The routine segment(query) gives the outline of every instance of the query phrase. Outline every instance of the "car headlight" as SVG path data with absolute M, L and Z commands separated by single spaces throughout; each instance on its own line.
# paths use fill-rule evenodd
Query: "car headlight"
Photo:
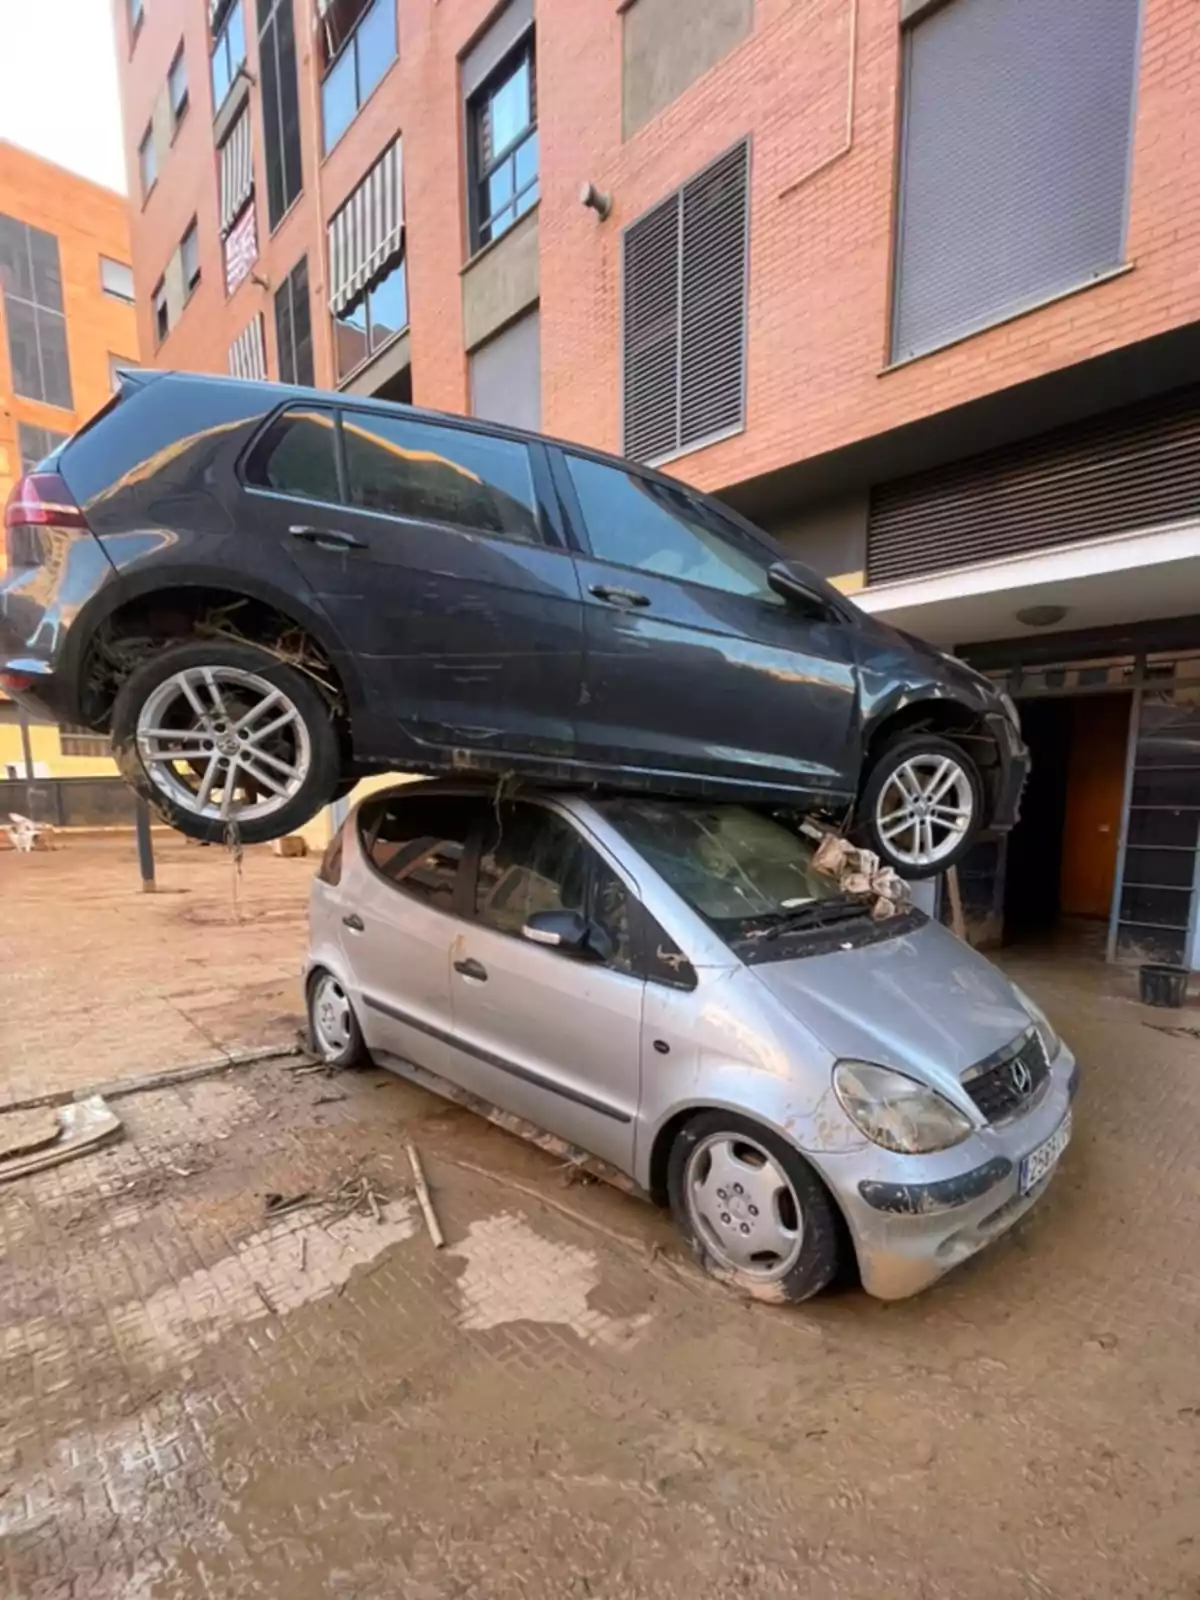
M 951 1147 L 975 1131 L 968 1117 L 932 1088 L 891 1069 L 865 1062 L 841 1061 L 834 1067 L 833 1084 L 839 1101 L 849 1118 L 871 1141 L 895 1152 L 911 1154 L 929 1153 Z
M 1052 1024 L 1038 1005 L 1022 990 L 1014 984 L 1014 989 L 1020 1002 L 1028 1014 L 1041 1041 L 1048 1062 L 1053 1062 L 1061 1050 L 1061 1040 Z
M 1021 729 L 1020 713 L 1014 700 L 1007 692 L 1001 691 L 998 697 L 1002 706 L 1009 719 L 1018 733 Z

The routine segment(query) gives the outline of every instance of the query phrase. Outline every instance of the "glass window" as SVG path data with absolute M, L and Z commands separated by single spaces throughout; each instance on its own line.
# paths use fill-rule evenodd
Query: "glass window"
M 273 231 L 302 191 L 302 177 L 298 76 L 292 0 L 260 0 L 258 11 L 260 22 L 259 48 L 265 159 L 267 169 L 269 225 Z
M 139 172 L 143 199 L 148 196 L 155 183 L 157 175 L 157 164 L 152 129 L 148 126 L 138 147 Z
M 131 40 L 135 38 L 141 26 L 144 15 L 144 0 L 127 0 Z
M 32 472 L 40 462 L 66 441 L 68 435 L 25 423 L 21 421 L 18 425 L 18 440 L 22 469 L 24 473 Z
M 336 144 L 397 55 L 396 8 L 392 0 L 333 0 L 322 19 L 323 41 L 326 60 L 331 62 L 322 83 L 323 134 L 326 153 Z
M 132 268 L 127 264 L 102 256 L 100 256 L 100 274 L 103 293 L 132 304 L 135 298 L 134 283 Z
M 245 31 L 242 0 L 234 0 L 234 4 L 230 7 L 213 40 L 211 63 L 214 110 L 219 111 L 228 95 L 240 67 L 244 64 L 246 56 Z
M 246 462 L 246 479 L 249 484 L 299 498 L 334 503 L 340 502 L 335 455 L 335 426 L 332 412 L 315 409 L 290 410 L 272 422 Z
M 186 64 L 183 45 L 181 43 L 169 69 L 168 84 L 173 129 L 177 129 L 187 111 L 189 99 Z
M 469 109 L 472 132 L 472 156 L 476 195 L 473 245 L 477 250 L 505 232 L 538 198 L 538 145 L 536 127 L 536 85 L 533 41 L 530 35 L 470 100 Z
M 394 887 L 440 911 L 453 911 L 455 884 L 467 837 L 483 802 L 472 797 L 439 795 L 384 796 L 363 803 L 358 815 L 362 842 L 372 864 Z
M 527 448 L 516 442 L 415 420 L 407 417 L 347 411 L 343 424 L 351 503 L 365 509 L 456 526 L 534 543 L 541 540 Z
M 294 267 L 275 297 L 276 329 L 281 381 L 309 386 L 314 384 L 314 374 L 307 259 L 305 255 Z
M 335 319 L 335 340 L 337 348 L 339 380 L 346 377 L 371 354 L 375 353 L 408 325 L 406 270 L 405 256 L 401 253 L 393 258 L 362 294 L 355 298 Z
M 182 273 L 186 292 L 190 293 L 200 281 L 201 273 L 199 255 L 197 223 L 194 219 L 181 240 L 180 250 Z
M 516 938 L 530 917 L 539 912 L 572 911 L 603 927 L 612 950 L 605 964 L 624 971 L 631 970 L 629 898 L 625 885 L 565 819 L 538 806 L 519 804 L 500 807 L 499 818 L 490 806 L 481 848 L 476 889 L 476 916 L 481 923 Z
M 592 553 L 600 560 L 783 605 L 767 584 L 767 573 L 775 557 L 710 507 L 673 486 L 585 458 L 567 455 L 566 461 L 579 501 Z
M 161 343 L 167 336 L 170 330 L 170 314 L 164 281 L 160 279 L 153 292 L 152 301 L 155 333 L 157 341 Z
M 841 892 L 835 879 L 812 869 L 813 845 L 781 821 L 747 807 L 679 801 L 630 798 L 599 802 L 606 816 L 669 885 L 727 940 L 760 935 L 810 901 L 837 898 Z
M 13 387 L 18 394 L 58 407 L 71 408 L 72 394 L 57 237 L 7 216 L 0 216 L 0 284 L 3 288 Z

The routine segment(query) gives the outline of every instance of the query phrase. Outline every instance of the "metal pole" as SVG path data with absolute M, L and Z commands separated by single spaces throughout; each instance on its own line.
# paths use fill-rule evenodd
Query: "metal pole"
M 135 828 L 142 885 L 142 892 L 153 893 L 156 889 L 154 860 L 149 808 L 147 802 L 140 797 L 135 800 Z
M 29 820 L 34 822 L 34 769 L 28 716 L 23 706 L 18 704 L 18 719 L 21 737 L 26 784 L 26 809 Z

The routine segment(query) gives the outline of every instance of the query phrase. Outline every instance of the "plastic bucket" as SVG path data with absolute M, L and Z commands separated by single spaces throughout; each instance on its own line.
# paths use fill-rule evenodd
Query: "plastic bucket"
M 1144 964 L 1139 969 L 1140 1000 L 1143 1004 L 1160 1007 L 1181 1008 L 1185 1003 L 1189 972 L 1187 968 L 1162 964 Z

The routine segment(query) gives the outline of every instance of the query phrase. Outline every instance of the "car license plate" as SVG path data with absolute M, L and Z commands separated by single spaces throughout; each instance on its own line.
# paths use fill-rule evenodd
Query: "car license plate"
M 1069 1143 L 1072 1129 L 1072 1114 L 1069 1110 L 1053 1134 L 1024 1158 L 1020 1165 L 1019 1186 L 1021 1194 L 1027 1193 L 1050 1174 Z

